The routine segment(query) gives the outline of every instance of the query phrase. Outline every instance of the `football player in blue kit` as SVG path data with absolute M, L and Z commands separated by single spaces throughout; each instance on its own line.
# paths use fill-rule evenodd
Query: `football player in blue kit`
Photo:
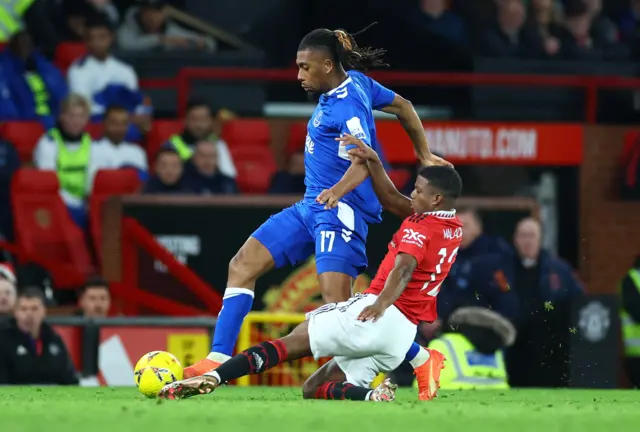
M 381 150 L 377 141 L 373 110 L 379 110 L 396 115 L 413 143 L 420 163 L 424 166 L 450 164 L 429 151 L 422 123 L 410 102 L 368 77 L 360 71 L 385 65 L 382 60 L 383 50 L 358 47 L 353 36 L 343 30 L 315 29 L 302 39 L 297 52 L 298 80 L 305 91 L 320 100 L 309 122 L 305 146 L 305 177 L 306 193 L 301 201 L 272 216 L 252 234 L 230 262 L 227 287 L 223 299 L 223 307 L 218 316 L 211 353 L 204 359 L 185 369 L 185 378 L 202 375 L 213 370 L 231 357 L 244 318 L 252 308 L 256 279 L 272 268 L 301 263 L 314 254 L 323 300 L 328 303 L 345 301 L 350 298 L 353 281 L 367 268 L 366 243 L 369 224 L 381 222 L 382 208 L 373 188 L 366 165 L 352 162 L 347 152 L 356 146 L 341 146 L 337 138 L 346 134 L 356 137 L 377 151 Z M 406 357 L 410 361 L 421 349 L 415 344 Z

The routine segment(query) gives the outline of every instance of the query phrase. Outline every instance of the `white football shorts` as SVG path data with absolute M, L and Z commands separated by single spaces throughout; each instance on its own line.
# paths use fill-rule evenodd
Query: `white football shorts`
M 375 302 L 378 296 L 371 294 L 358 294 L 345 302 L 327 304 L 307 314 L 311 350 L 315 359 L 323 357 L 333 357 L 346 375 L 347 382 L 367 388 L 379 373 L 393 371 L 401 364 L 416 336 L 417 328 L 394 306 L 389 307 L 383 316 L 375 324 L 371 321 L 363 322 L 356 319 L 362 310 Z

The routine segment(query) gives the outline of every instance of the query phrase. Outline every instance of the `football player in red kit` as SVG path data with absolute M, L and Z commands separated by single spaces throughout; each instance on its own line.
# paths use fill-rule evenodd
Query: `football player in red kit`
M 286 336 L 280 339 L 261 343 L 242 352 L 211 372 L 201 376 L 175 382 L 164 387 L 158 396 L 171 399 L 182 398 L 209 393 L 222 384 L 249 374 L 261 373 L 281 363 L 309 356 L 334 358 L 320 369 L 304 384 L 303 393 L 304 398 L 380 401 L 393 401 L 396 386 L 386 380 L 372 391 L 369 387 L 378 373 L 394 370 L 403 362 L 415 338 L 417 325 L 420 321 L 434 321 L 436 317 L 436 296 L 455 259 L 462 235 L 462 224 L 455 215 L 454 204 L 461 192 L 461 179 L 453 168 L 446 166 L 422 167 L 410 199 L 399 193 L 387 176 L 375 152 L 360 140 L 346 134 L 340 141 L 357 147 L 348 152 L 367 165 L 377 194 L 386 209 L 406 219 L 389 244 L 389 250 L 369 288 L 345 302 L 327 304 L 307 314 L 307 319 Z M 436 396 L 440 372 L 445 358 L 439 352 L 423 348 L 409 357 L 420 382 L 420 399 L 430 399 Z

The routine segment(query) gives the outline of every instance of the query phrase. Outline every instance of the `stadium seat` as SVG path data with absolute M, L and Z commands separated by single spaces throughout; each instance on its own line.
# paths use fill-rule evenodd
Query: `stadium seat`
M 21 161 L 25 163 L 32 161 L 33 152 L 38 141 L 46 131 L 40 122 L 34 121 L 12 121 L 0 125 L 0 137 L 12 143 L 18 151 Z
M 272 154 L 269 147 L 262 145 L 256 146 L 230 146 L 230 151 L 238 173 L 237 180 L 239 188 L 243 193 L 260 194 L 266 193 L 270 185 L 271 179 L 277 168 Z
M 296 122 L 291 126 L 288 140 L 286 150 L 289 155 L 298 151 L 304 151 L 305 142 L 307 133 L 307 122 L 299 121 L 301 122 Z
M 222 137 L 228 144 L 230 148 L 247 146 L 251 147 L 260 146 L 269 147 L 270 143 L 270 128 L 268 122 L 263 119 L 237 119 L 225 123 L 222 132 Z
M 11 186 L 11 196 L 15 225 L 16 240 L 19 247 L 36 262 L 38 258 L 45 260 L 51 265 L 45 266 L 52 276 L 56 287 L 77 288 L 94 270 L 84 234 L 72 220 L 64 203 L 59 195 L 59 184 L 55 172 L 24 168 L 15 173 Z
M 54 63 L 65 75 L 68 69 L 75 60 L 87 54 L 87 49 L 84 43 L 74 42 L 60 42 L 56 48 Z
M 94 140 L 100 139 L 103 137 L 103 133 L 104 127 L 102 123 L 91 123 L 87 125 L 86 130 Z
M 150 167 L 156 153 L 163 143 L 167 141 L 172 135 L 181 133 L 183 129 L 183 122 L 180 120 L 173 119 L 171 120 L 158 120 L 154 121 L 151 131 L 147 134 L 146 141 L 146 146 L 147 154 L 149 159 Z
M 102 220 L 103 211 L 102 207 L 107 198 L 118 195 L 126 195 L 136 193 L 140 186 L 140 181 L 137 173 L 134 169 L 124 168 L 126 169 L 100 170 L 96 173 L 92 189 L 92 194 L 89 201 L 90 230 L 93 243 L 99 263 L 101 263 L 102 241 Z

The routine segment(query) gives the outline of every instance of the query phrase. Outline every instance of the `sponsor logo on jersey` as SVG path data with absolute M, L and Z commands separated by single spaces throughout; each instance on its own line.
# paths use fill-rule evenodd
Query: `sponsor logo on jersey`
M 309 135 L 308 134 L 305 140 L 305 151 L 310 154 L 313 154 L 314 152 L 314 147 L 315 147 L 314 143 L 311 139 Z
M 410 229 L 403 229 L 404 234 L 401 241 L 403 243 L 413 244 L 423 248 L 424 245 L 424 241 L 426 238 L 426 236 L 417 231 Z
M 348 129 L 350 134 L 356 138 L 362 140 L 366 140 L 367 136 L 362 126 L 360 119 L 358 117 L 354 117 L 346 121 L 346 125 Z

